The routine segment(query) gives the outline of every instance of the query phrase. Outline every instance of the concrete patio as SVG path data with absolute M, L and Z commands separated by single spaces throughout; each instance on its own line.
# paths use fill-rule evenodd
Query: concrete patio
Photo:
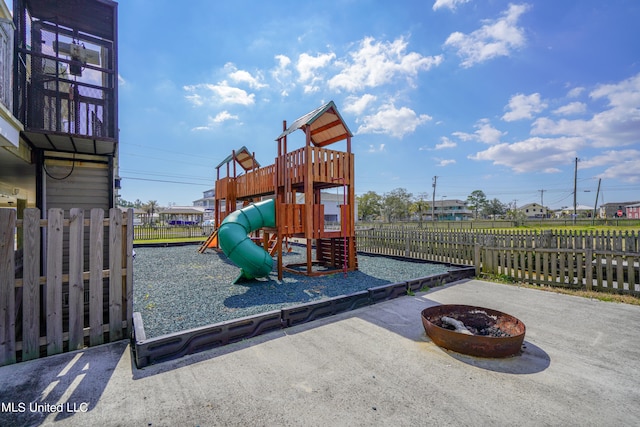
M 637 426 L 640 422 L 640 306 L 617 304 L 476 280 L 468 280 L 385 302 L 142 369 L 133 366 L 129 342 L 120 342 L 0 368 L 0 425 L 112 426 L 116 425 L 157 426 L 263 425 L 268 426 L 412 425 Z M 435 304 L 467 304 L 495 309 L 515 316 L 527 325 L 523 354 L 508 359 L 480 359 L 443 350 L 428 339 L 421 324 L 420 311 Z

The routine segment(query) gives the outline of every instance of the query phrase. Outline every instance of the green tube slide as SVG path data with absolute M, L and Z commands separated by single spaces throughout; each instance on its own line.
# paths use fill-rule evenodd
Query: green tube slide
M 271 272 L 273 265 L 273 260 L 267 252 L 252 241 L 248 234 L 263 227 L 275 227 L 275 207 L 274 200 L 270 199 L 247 206 L 228 215 L 221 224 L 218 230 L 218 239 L 220 247 L 228 258 L 241 268 L 240 275 L 235 279 L 234 283 L 261 277 L 266 277 Z

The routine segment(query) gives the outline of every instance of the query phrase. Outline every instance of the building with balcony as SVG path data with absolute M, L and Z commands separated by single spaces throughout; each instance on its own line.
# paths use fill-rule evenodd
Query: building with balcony
M 0 0 L 0 207 L 13 207 L 22 210 L 29 204 L 35 205 L 35 169 L 31 159 L 31 151 L 27 144 L 20 139 L 20 134 L 24 129 L 23 125 L 14 115 L 13 107 L 14 89 L 13 67 L 14 57 L 14 32 L 15 28 L 11 13 L 4 0 Z
M 58 1 L 44 0 L 13 0 L 13 18 L 4 1 L 0 0 L 0 193 L 0 206 L 17 206 L 19 218 L 24 207 L 39 207 L 45 216 L 49 208 L 97 208 L 108 209 L 115 206 L 117 186 L 118 130 L 117 3 L 110 0 Z
M 204 212 L 203 220 L 214 220 L 215 198 L 215 188 L 213 188 L 203 192 L 203 197 L 192 202 L 194 207 L 203 208 Z
M 438 221 L 455 221 L 468 220 L 473 218 L 473 212 L 466 206 L 466 202 L 458 199 L 447 200 L 435 201 L 433 204 L 433 214 Z M 431 207 L 430 205 L 429 216 L 431 213 Z

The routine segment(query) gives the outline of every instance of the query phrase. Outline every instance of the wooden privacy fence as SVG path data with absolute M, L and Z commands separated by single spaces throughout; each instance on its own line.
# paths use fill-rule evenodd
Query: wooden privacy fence
M 428 229 L 407 229 L 402 228 L 390 228 L 360 229 L 356 230 L 357 244 L 358 251 L 366 252 L 384 255 L 404 257 L 447 263 L 474 265 L 474 250 L 476 238 L 476 233 L 468 231 L 452 231 Z
M 471 265 L 476 266 L 476 274 L 500 275 L 528 283 L 640 295 L 640 233 L 625 231 L 562 231 L 546 230 L 541 232 L 529 231 L 460 231 L 380 228 L 357 231 L 357 246 L 360 251 L 392 256 L 399 256 L 448 263 Z
M 85 210 L 77 208 L 70 209 L 69 218 L 65 219 L 63 210 L 55 208 L 47 210 L 47 219 L 41 219 L 40 209 L 25 209 L 23 219 L 17 219 L 14 209 L 0 209 L 0 366 L 122 339 L 130 335 L 133 306 L 133 235 L 128 225 L 133 223 L 133 209 L 123 213 L 119 208 L 110 209 L 108 219 L 103 209 L 91 209 L 89 217 L 85 219 Z

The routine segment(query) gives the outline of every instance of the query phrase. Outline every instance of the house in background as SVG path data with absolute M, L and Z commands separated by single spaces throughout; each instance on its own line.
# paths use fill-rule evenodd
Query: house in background
M 341 190 L 337 192 L 321 191 L 320 196 L 321 202 L 324 206 L 324 219 L 325 223 L 330 222 L 340 222 L 340 207 L 345 204 L 344 199 L 344 195 Z M 304 202 L 304 194 L 298 193 L 296 196 L 296 203 L 303 204 Z M 357 213 L 357 200 L 355 203 L 355 208 Z M 358 221 L 356 217 L 354 221 Z
M 158 213 L 161 224 L 172 225 L 170 226 L 179 225 L 197 225 L 202 224 L 204 215 L 204 208 L 200 207 L 178 206 L 172 206 L 165 209 L 161 209 Z
M 529 203 L 518 208 L 517 210 L 523 213 L 528 218 L 547 218 L 549 213 L 547 208 L 539 204 L 535 203 Z
M 193 201 L 193 206 L 196 207 L 203 208 L 204 210 L 203 220 L 214 220 L 215 198 L 215 188 L 212 188 L 203 192 L 203 197 L 197 200 Z
M 600 212 L 599 214 L 601 218 L 610 218 L 623 217 L 627 215 L 626 208 L 628 206 L 640 204 L 640 201 L 630 201 L 626 202 L 613 202 L 607 203 L 600 205 Z
M 626 217 L 630 219 L 640 219 L 640 203 L 636 203 L 636 204 L 627 205 L 626 208 Z
M 581 217 L 592 218 L 594 209 L 593 206 L 581 205 L 575 205 L 575 213 L 577 217 Z M 573 216 L 574 212 L 574 207 L 564 207 L 557 211 L 555 216 L 562 217 L 569 217 Z
M 438 221 L 452 221 L 469 220 L 473 218 L 473 213 L 467 206 L 465 201 L 453 199 L 433 202 L 433 214 Z M 429 206 L 428 212 L 426 212 L 427 215 L 431 215 L 431 206 Z

